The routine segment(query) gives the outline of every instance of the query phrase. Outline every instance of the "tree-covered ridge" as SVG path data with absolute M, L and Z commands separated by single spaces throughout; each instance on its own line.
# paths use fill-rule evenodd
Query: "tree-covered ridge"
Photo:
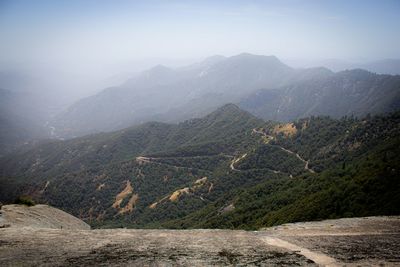
M 386 116 L 367 117 L 361 120 L 349 117 L 336 120 L 325 117 L 311 117 L 288 123 L 264 122 L 230 104 L 223 107 L 205 117 L 176 124 L 149 123 L 112 133 L 96 135 L 65 141 L 47 143 L 22 151 L 0 161 L 2 186 L 0 190 L 1 201 L 9 201 L 22 194 L 32 195 L 34 199 L 54 205 L 82 218 L 97 227 L 158 227 L 181 228 L 205 227 L 218 228 L 256 228 L 291 221 L 383 214 L 397 214 L 399 210 L 398 187 L 400 114 L 396 113 Z
M 152 122 L 115 132 L 97 134 L 65 141 L 53 141 L 31 148 L 27 151 L 24 149 L 0 160 L 2 175 L 20 175 L 28 171 L 42 175 L 55 175 L 60 172 L 66 172 L 80 171 L 88 168 L 99 167 L 107 164 L 135 158 L 136 156 L 156 153 L 173 152 L 178 150 L 185 151 L 196 150 L 195 154 L 201 153 L 206 154 L 218 154 L 220 149 L 234 151 L 237 146 L 243 146 L 247 142 L 242 142 L 249 133 L 252 128 L 262 124 L 262 121 L 232 104 L 228 104 L 203 118 L 183 122 L 176 125 Z
M 243 99 L 240 103 L 240 107 L 266 120 L 289 121 L 312 116 L 329 116 L 333 118 L 339 118 L 354 115 L 358 117 L 363 117 L 370 113 L 375 115 L 398 111 L 400 104 L 400 75 L 380 75 L 359 69 L 353 69 L 339 72 L 334 74 L 323 77 L 318 77 L 271 90 L 267 89 L 259 90 Z
M 380 116 L 358 120 L 351 118 L 345 118 L 338 120 L 314 117 L 299 121 L 295 124 L 303 129 L 290 138 L 282 136 L 275 136 L 274 143 L 294 150 L 311 159 L 321 163 L 313 165 L 319 168 L 318 173 L 314 174 L 307 172 L 292 178 L 286 176 L 275 179 L 269 179 L 255 186 L 230 192 L 201 210 L 182 219 L 166 223 L 165 227 L 202 228 L 236 228 L 253 229 L 290 222 L 357 216 L 384 215 L 392 215 L 399 214 L 400 200 L 400 180 L 398 166 L 400 166 L 400 113 L 395 113 L 386 117 Z M 330 140 L 317 141 L 330 136 Z
M 22 193 L 32 194 L 37 198 L 64 209 L 90 221 L 118 221 L 126 219 L 132 224 L 136 222 L 143 223 L 147 218 L 136 218 L 153 203 L 177 190 L 188 187 L 197 180 L 209 176 L 207 183 L 209 189 L 214 178 L 211 172 L 222 166 L 227 167 L 235 153 L 257 143 L 258 139 L 250 134 L 252 128 L 262 125 L 262 121 L 232 105 L 226 105 L 208 116 L 174 125 L 155 123 L 150 123 L 108 134 L 99 134 L 71 140 L 46 143 L 15 154 L 1 160 L 2 181 L 4 185 L 1 195 L 4 202 Z M 134 211 L 117 217 L 117 210 L 112 208 L 115 198 L 126 186 L 128 180 L 133 188 L 131 195 L 138 194 Z M 172 218 L 182 214 L 167 209 L 175 209 L 174 205 L 185 205 L 185 194 L 178 203 L 162 202 L 166 209 L 162 214 L 171 214 Z M 207 203 L 207 196 L 203 196 L 195 209 Z M 167 218 L 169 216 L 161 216 L 159 210 L 152 213 L 150 209 L 151 216 Z M 153 157 L 151 162 L 139 161 L 142 156 Z M 120 203 L 123 208 L 129 201 L 129 195 Z M 204 191 L 197 187 L 191 194 L 199 194 Z M 193 209 L 187 207 L 183 209 L 185 215 Z

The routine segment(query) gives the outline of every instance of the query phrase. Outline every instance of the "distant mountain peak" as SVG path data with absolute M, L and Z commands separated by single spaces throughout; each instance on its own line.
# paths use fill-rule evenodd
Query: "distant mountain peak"
M 292 69 L 292 68 L 285 64 L 276 57 L 277 56 L 272 55 L 268 56 L 251 54 L 249 53 L 242 53 L 228 58 L 225 62 L 240 64 L 249 64 L 253 65 L 255 64 L 261 66 L 262 66 L 273 69 L 285 69 L 289 70 Z
M 230 118 L 235 119 L 239 117 L 246 117 L 249 119 L 253 119 L 257 120 L 257 118 L 248 112 L 242 109 L 238 106 L 237 105 L 232 103 L 228 103 L 220 107 L 213 112 L 209 114 L 206 118 Z
M 208 64 L 212 64 L 217 63 L 221 61 L 226 59 L 226 57 L 221 55 L 213 55 L 215 56 L 211 56 L 206 58 L 201 62 Z
M 146 79 L 150 79 L 152 80 L 156 78 L 157 79 L 163 80 L 164 79 L 169 79 L 174 72 L 174 70 L 170 68 L 163 65 L 157 65 L 153 67 L 143 72 L 143 73 L 142 77 Z
M 244 111 L 240 109 L 238 105 L 231 103 L 227 103 L 229 104 L 226 104 L 217 109 L 218 112 L 218 110 L 221 111 L 234 111 L 232 110 L 239 111 L 237 110 L 242 111 L 244 112 Z
M 155 73 L 159 73 L 168 72 L 172 71 L 172 69 L 163 65 L 159 64 L 160 65 L 157 65 L 149 69 L 148 72 Z
M 266 60 L 271 60 L 279 62 L 281 62 L 276 56 L 272 55 L 258 55 L 244 52 L 237 55 L 230 57 L 233 58 L 258 58 Z
M 204 70 L 227 59 L 227 57 L 220 55 L 215 55 L 206 58 L 200 62 L 199 63 L 195 63 L 187 67 L 182 67 L 185 68 L 200 68 Z
M 356 69 L 346 70 L 338 72 L 337 75 L 340 76 L 348 76 L 359 79 L 359 78 L 364 77 L 370 76 L 374 76 L 375 74 L 367 70 L 362 69 L 358 68 Z

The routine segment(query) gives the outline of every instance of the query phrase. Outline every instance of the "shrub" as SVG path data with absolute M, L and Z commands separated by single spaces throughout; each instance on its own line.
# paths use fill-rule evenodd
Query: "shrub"
M 24 205 L 29 206 L 34 206 L 36 204 L 33 199 L 29 196 L 21 196 L 17 198 L 14 202 L 14 204 Z

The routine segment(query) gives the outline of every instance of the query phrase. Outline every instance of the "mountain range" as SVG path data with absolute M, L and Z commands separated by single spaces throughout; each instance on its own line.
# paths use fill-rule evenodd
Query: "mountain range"
M 390 112 L 399 109 L 400 89 L 400 76 L 380 75 L 360 70 L 352 70 L 335 73 L 325 68 L 294 69 L 284 64 L 274 56 L 263 56 L 248 54 L 241 54 L 231 57 L 215 56 L 190 66 L 173 69 L 160 65 L 139 74 L 119 86 L 108 88 L 93 96 L 78 101 L 53 119 L 50 124 L 55 128 L 54 134 L 58 137 L 69 138 L 99 132 L 113 131 L 149 121 L 158 121 L 174 123 L 188 119 L 202 117 L 225 103 L 236 103 L 242 108 L 262 118 L 289 121 L 312 115 L 329 115 L 336 118 L 347 115 L 363 116 L 369 113 L 374 114 Z
M 322 66 L 327 68 L 335 72 L 354 69 L 363 69 L 374 73 L 381 74 L 396 75 L 400 75 L 400 59 L 384 59 L 372 61 L 362 62 L 357 63 L 343 60 L 335 59 L 312 60 L 308 59 L 303 59 L 291 60 L 289 59 L 284 61 L 286 64 L 300 68 L 308 68 L 316 66 Z
M 379 75 L 359 69 L 344 71 L 332 74 L 327 77 L 300 82 L 276 89 L 263 89 L 251 94 L 240 102 L 240 106 L 244 109 L 249 111 L 253 114 L 262 118 L 280 121 L 288 121 L 314 115 L 326 115 L 335 118 L 339 118 L 343 116 L 353 116 L 362 117 L 369 113 L 372 114 L 378 114 L 392 112 L 398 110 L 400 106 L 400 76 L 383 75 Z

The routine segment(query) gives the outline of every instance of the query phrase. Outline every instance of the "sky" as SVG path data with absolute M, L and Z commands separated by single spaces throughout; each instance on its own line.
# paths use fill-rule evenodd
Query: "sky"
M 49 62 L 92 62 L 109 62 L 138 61 L 146 59 L 174 59 L 182 62 L 219 54 L 228 56 L 245 52 L 268 55 L 275 55 L 280 58 L 335 58 L 347 60 L 372 60 L 386 58 L 400 58 L 400 0 L 379 0 L 314 1 L 298 0 L 263 1 L 200 1 L 148 0 L 144 1 L 60 0 L 0 0 L 0 59 L 6 62 L 40 61 Z

